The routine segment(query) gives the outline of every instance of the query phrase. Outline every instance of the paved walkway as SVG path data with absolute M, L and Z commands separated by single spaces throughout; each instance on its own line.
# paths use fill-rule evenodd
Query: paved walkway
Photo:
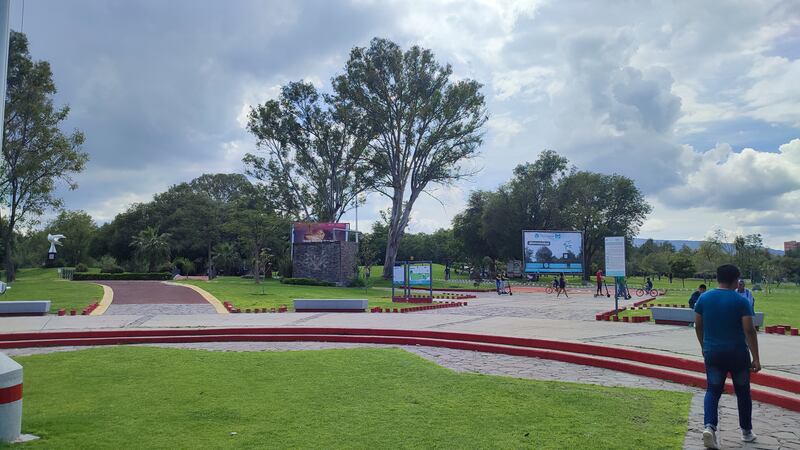
M 631 387 L 686 392 L 693 394 L 683 449 L 702 449 L 703 391 L 698 389 L 675 383 L 598 368 L 540 359 L 433 347 L 409 346 L 399 347 L 443 366 L 461 372 L 469 372 L 529 379 L 583 383 L 607 386 Z M 754 402 L 754 431 L 759 435 L 758 442 L 749 444 L 739 441 L 738 420 L 735 397 L 725 394 L 721 401 L 720 424 L 720 442 L 725 449 L 781 449 L 800 450 L 800 415 L 772 405 Z M 152 344 L 152 346 L 174 348 L 201 349 L 217 351 L 273 351 L 314 350 L 335 348 L 388 347 L 371 344 L 322 343 L 307 342 L 291 343 L 247 342 L 224 342 L 220 343 Z M 10 350 L 8 354 L 12 356 L 47 353 L 58 351 L 77 350 L 86 347 L 58 347 Z
M 211 314 L 215 313 L 215 309 L 200 294 L 189 288 L 167 284 L 157 281 L 101 281 L 100 283 L 112 289 L 113 293 L 113 301 L 103 315 L 143 315 L 147 316 L 166 315 L 178 315 Z

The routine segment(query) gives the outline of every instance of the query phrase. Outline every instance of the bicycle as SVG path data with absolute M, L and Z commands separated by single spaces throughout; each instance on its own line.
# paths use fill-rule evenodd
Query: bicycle
M 655 289 L 647 289 L 645 285 L 640 288 L 636 289 L 635 293 L 638 297 L 642 297 L 646 294 L 653 297 L 657 297 L 659 294 L 657 290 Z

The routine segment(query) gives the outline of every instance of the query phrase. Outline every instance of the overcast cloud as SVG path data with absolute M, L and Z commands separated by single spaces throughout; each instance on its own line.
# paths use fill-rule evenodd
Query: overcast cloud
M 629 175 L 644 190 L 655 209 L 642 231 L 642 237 L 700 239 L 716 226 L 732 232 L 760 232 L 771 246 L 781 248 L 783 240 L 800 238 L 800 59 L 800 1 L 743 2 L 607 2 L 371 0 L 335 1 L 86 1 L 27 0 L 23 31 L 29 36 L 33 57 L 50 61 L 59 90 L 57 101 L 73 107 L 68 126 L 83 129 L 91 162 L 78 178 L 79 190 L 64 193 L 68 209 L 85 209 L 102 223 L 134 202 L 147 200 L 170 185 L 209 172 L 242 172 L 241 156 L 255 147 L 243 127 L 248 106 L 275 96 L 283 83 L 303 78 L 326 89 L 353 46 L 365 46 L 373 36 L 387 37 L 405 46 L 418 44 L 432 49 L 440 60 L 452 63 L 457 78 L 473 78 L 483 83 L 491 116 L 481 157 L 473 163 L 483 170 L 477 178 L 435 191 L 440 201 L 424 197 L 412 215 L 411 232 L 447 227 L 453 215 L 460 211 L 470 190 L 494 188 L 508 179 L 515 164 L 534 160 L 541 149 L 556 149 L 580 168 Z M 359 212 L 361 229 L 366 229 L 388 203 L 376 194 Z M 21 0 L 12 0 L 12 29 L 21 28 Z

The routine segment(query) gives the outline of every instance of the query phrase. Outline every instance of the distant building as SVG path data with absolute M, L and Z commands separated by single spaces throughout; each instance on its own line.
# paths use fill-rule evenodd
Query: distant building
M 800 242 L 796 241 L 785 241 L 784 244 L 784 252 L 789 252 L 796 249 L 800 248 Z

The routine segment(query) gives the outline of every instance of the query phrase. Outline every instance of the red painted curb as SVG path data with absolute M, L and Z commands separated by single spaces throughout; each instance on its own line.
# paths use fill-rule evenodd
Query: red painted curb
M 5 404 L 11 403 L 22 399 L 23 390 L 23 386 L 21 383 L 16 385 L 3 388 L 0 388 L 0 405 Z

